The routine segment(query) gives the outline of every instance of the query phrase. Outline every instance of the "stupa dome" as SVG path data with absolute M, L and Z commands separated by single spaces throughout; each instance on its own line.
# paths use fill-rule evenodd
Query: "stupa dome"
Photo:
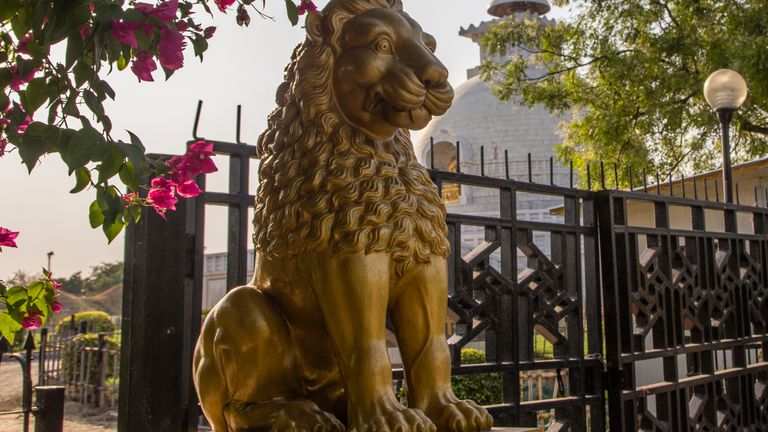
M 488 8 L 488 14 L 498 17 L 503 17 L 512 15 L 516 13 L 527 12 L 534 12 L 540 15 L 548 13 L 551 9 L 549 2 L 546 0 L 493 0 Z

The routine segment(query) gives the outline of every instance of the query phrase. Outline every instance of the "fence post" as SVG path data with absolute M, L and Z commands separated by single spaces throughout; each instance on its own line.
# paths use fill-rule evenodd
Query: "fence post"
M 63 432 L 64 404 L 65 387 L 61 386 L 36 386 L 36 396 L 37 404 L 35 426 L 35 432 Z
M 45 385 L 47 380 L 46 377 L 46 355 L 47 343 L 48 329 L 43 327 L 40 332 L 40 345 L 38 363 L 38 378 L 37 385 Z
M 188 218 L 194 218 L 194 203 L 177 206 L 177 211 L 167 213 L 165 221 L 152 210 L 145 208 L 139 223 L 127 226 L 123 302 L 123 315 L 120 362 L 120 381 L 118 403 L 118 432 L 144 431 L 163 432 L 175 432 L 196 430 L 199 411 L 192 383 L 191 370 L 192 356 L 199 327 L 199 311 L 195 317 L 195 297 L 201 295 L 193 291 L 191 274 L 195 236 L 188 229 Z
M 99 333 L 98 336 L 97 367 L 96 386 L 94 399 L 97 407 L 103 407 L 103 391 L 105 387 L 105 357 L 104 353 L 106 345 L 104 333 Z

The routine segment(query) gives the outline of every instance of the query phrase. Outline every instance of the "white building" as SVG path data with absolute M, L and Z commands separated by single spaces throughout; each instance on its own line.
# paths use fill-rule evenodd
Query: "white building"
M 484 175 L 503 179 L 506 175 L 505 150 L 508 155 L 508 167 L 510 179 L 529 181 L 528 157 L 530 153 L 532 180 L 537 183 L 550 184 L 550 160 L 554 155 L 554 147 L 563 140 L 556 132 L 563 118 L 552 116 L 544 106 L 529 108 L 510 102 L 503 102 L 493 95 L 490 86 L 478 76 L 480 65 L 468 69 L 467 80 L 457 87 L 453 105 L 443 116 L 434 119 L 413 143 L 417 157 L 424 166 L 447 171 L 457 171 L 457 142 L 459 149 L 458 165 L 462 173 L 481 174 L 481 146 L 484 151 Z M 551 9 L 547 0 L 493 0 L 487 12 L 495 18 L 460 30 L 459 35 L 470 38 L 479 45 L 481 38 L 490 26 L 503 20 L 520 19 L 529 16 L 537 17 L 546 23 L 552 22 L 543 16 Z M 444 185 L 443 192 L 449 212 L 482 216 L 499 216 L 499 194 L 493 189 Z M 561 216 L 551 214 L 549 209 L 563 205 L 562 198 L 520 193 L 517 197 L 517 218 L 526 220 L 560 222 Z M 468 227 L 462 230 L 463 253 L 482 242 L 484 234 L 482 229 Z M 569 169 L 554 161 L 552 179 L 555 184 L 565 186 L 570 184 Z M 546 255 L 550 254 L 551 247 L 548 233 L 536 233 L 533 240 Z M 505 56 L 493 58 L 499 62 L 528 53 L 518 48 L 510 47 Z M 491 58 L 480 46 L 480 62 Z M 519 259 L 521 266 L 526 260 Z

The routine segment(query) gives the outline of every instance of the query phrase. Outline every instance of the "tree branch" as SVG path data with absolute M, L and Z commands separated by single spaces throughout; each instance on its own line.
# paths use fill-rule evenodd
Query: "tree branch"
M 751 132 L 755 133 L 768 135 L 768 126 L 756 125 L 748 121 L 742 121 L 741 126 L 741 131 Z

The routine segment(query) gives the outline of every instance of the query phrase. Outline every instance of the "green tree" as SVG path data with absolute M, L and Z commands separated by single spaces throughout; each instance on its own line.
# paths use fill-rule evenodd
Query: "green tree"
M 118 284 L 121 284 L 123 280 L 123 263 L 118 261 L 113 263 L 102 263 L 91 268 L 91 273 L 84 283 L 86 294 L 92 294 L 101 292 L 109 289 Z
M 557 149 L 560 159 L 574 161 L 578 167 L 600 160 L 667 175 L 682 170 L 688 172 L 716 168 L 721 160 L 717 120 L 704 100 L 702 86 L 708 75 L 718 69 L 729 68 L 739 71 L 750 85 L 750 97 L 734 118 L 733 157 L 736 161 L 756 158 L 768 154 L 768 2 L 761 0 L 553 0 L 554 5 L 570 8 L 571 14 L 565 21 L 554 23 L 533 18 L 505 20 L 485 35 L 484 46 L 491 54 L 503 54 L 508 47 L 517 46 L 530 55 L 516 57 L 502 64 L 487 62 L 482 69 L 483 78 L 491 82 L 495 93 L 503 100 L 516 99 L 529 106 L 542 104 L 553 113 L 571 113 L 573 118 L 566 123 L 564 141 Z
M 65 278 L 57 279 L 57 282 L 61 283 L 61 290 L 72 294 L 81 295 L 84 289 L 84 280 L 82 277 L 82 271 L 77 272 L 72 274 L 69 278 Z

